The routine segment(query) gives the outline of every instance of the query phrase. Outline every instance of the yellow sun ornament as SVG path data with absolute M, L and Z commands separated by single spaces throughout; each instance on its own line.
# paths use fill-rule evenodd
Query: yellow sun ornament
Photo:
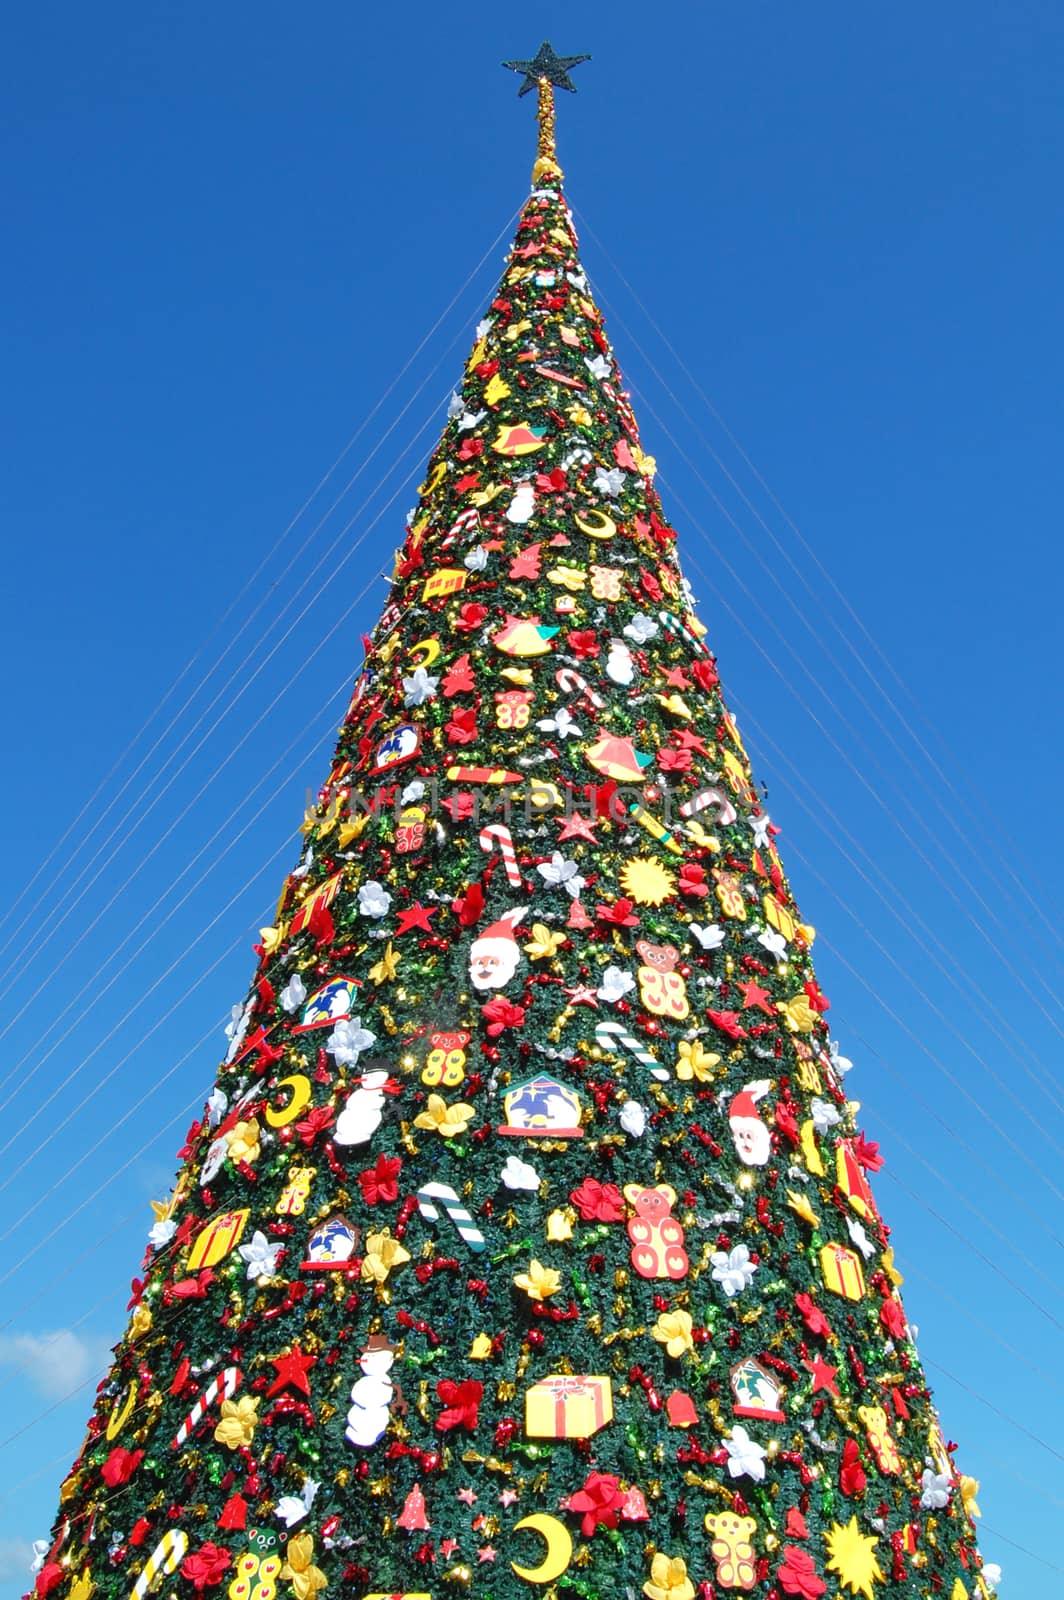
M 361 1268 L 362 1281 L 371 1281 L 381 1284 L 385 1283 L 391 1270 L 411 1259 L 410 1254 L 397 1239 L 391 1237 L 389 1229 L 385 1228 L 380 1232 L 369 1234 L 366 1239 L 366 1249 Z
M 414 1125 L 420 1128 L 437 1132 L 444 1138 L 449 1139 L 459 1136 L 465 1132 L 468 1124 L 476 1114 L 474 1107 L 462 1102 L 449 1105 L 439 1095 L 429 1094 L 425 1110 L 414 1119 Z
M 675 893 L 676 880 L 659 862 L 651 858 L 636 857 L 625 865 L 620 874 L 620 882 L 625 894 L 638 904 L 651 905 L 660 905 Z
M 652 1560 L 650 1577 L 643 1587 L 643 1593 L 650 1600 L 694 1600 L 695 1589 L 688 1575 L 685 1560 L 680 1557 L 671 1557 L 662 1552 L 656 1552 Z
M 532 1301 L 543 1302 L 559 1291 L 561 1284 L 561 1274 L 556 1270 L 545 1266 L 534 1257 L 526 1273 L 515 1275 L 513 1280 L 517 1287 L 522 1288 Z
M 841 1584 L 849 1589 L 852 1594 L 862 1594 L 869 1600 L 874 1600 L 873 1582 L 885 1582 L 885 1576 L 879 1565 L 875 1549 L 877 1541 L 875 1536 L 862 1534 L 854 1515 L 845 1526 L 835 1522 L 825 1536 L 829 1554 L 828 1569 L 838 1575 Z
M 652 1337 L 664 1346 L 667 1354 L 674 1359 L 678 1359 L 693 1348 L 693 1325 L 691 1315 L 683 1309 L 662 1313 L 652 1329 Z

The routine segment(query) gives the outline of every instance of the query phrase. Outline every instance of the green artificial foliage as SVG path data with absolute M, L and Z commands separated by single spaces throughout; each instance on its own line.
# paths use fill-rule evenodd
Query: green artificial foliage
M 297 867 L 287 879 L 205 1115 L 188 1130 L 176 1191 L 159 1212 L 124 1334 L 63 1493 L 38 1594 L 80 1600 L 205 1593 L 242 1600 L 378 1595 L 710 1600 L 733 1591 L 760 1596 L 987 1597 L 964 1481 L 943 1438 L 899 1297 L 888 1237 L 866 1181 L 881 1160 L 853 1123 L 804 926 L 681 572 L 677 545 L 585 275 L 554 160 L 544 159 L 418 498 Z

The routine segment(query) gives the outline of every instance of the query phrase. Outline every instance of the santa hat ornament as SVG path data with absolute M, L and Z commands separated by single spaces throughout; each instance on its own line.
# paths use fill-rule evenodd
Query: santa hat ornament
M 769 1080 L 758 1080 L 743 1087 L 732 1099 L 729 1110 L 729 1122 L 737 1154 L 745 1165 L 763 1166 L 769 1161 L 771 1153 L 771 1137 L 769 1129 L 759 1115 L 757 1105 L 771 1087 Z
M 489 990 L 501 988 L 514 976 L 520 959 L 520 953 L 514 930 L 525 915 L 525 908 L 518 908 L 507 912 L 498 920 L 486 928 L 471 944 L 469 954 L 469 967 L 472 986 L 478 990 Z

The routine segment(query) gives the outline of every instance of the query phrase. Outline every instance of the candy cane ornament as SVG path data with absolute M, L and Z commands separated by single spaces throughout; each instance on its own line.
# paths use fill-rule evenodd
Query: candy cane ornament
M 422 1186 L 415 1194 L 421 1214 L 427 1221 L 438 1221 L 440 1213 L 437 1203 L 444 1209 L 465 1243 L 473 1252 L 482 1252 L 486 1246 L 485 1237 L 452 1187 L 440 1182 L 432 1181 Z
M 503 824 L 491 824 L 484 827 L 479 834 L 479 843 L 481 848 L 490 854 L 497 848 L 502 861 L 508 882 L 514 887 L 522 887 L 523 883 L 510 830 Z
M 166 1531 L 156 1547 L 149 1556 L 131 1592 L 131 1600 L 143 1600 L 146 1595 L 157 1587 L 162 1577 L 172 1574 L 178 1567 L 187 1553 L 189 1544 L 188 1535 L 181 1529 L 171 1529 Z
M 562 690 L 574 698 L 582 694 L 586 696 L 592 707 L 600 710 L 605 704 L 603 697 L 589 685 L 586 679 L 572 668 L 562 667 L 555 672 L 555 680 Z
M 220 1403 L 230 1398 L 243 1382 L 243 1373 L 236 1366 L 225 1368 L 222 1373 L 209 1384 L 192 1408 L 173 1439 L 171 1448 L 177 1450 L 183 1445 L 216 1401 Z
M 714 804 L 719 809 L 716 821 L 719 826 L 727 826 L 736 821 L 737 813 L 727 796 L 719 788 L 711 787 L 701 791 L 679 806 L 680 815 L 686 818 L 691 818 Z
M 668 610 L 661 610 L 658 614 L 660 622 L 675 632 L 682 633 L 696 649 L 703 653 L 708 653 L 707 648 L 703 642 L 687 623 Z
M 628 1050 L 640 1064 L 649 1068 L 652 1077 L 660 1081 L 669 1081 L 669 1073 L 659 1065 L 656 1058 L 622 1023 L 611 1021 L 602 1021 L 597 1026 L 595 1032 L 596 1039 L 603 1048 L 613 1051 L 619 1044 Z

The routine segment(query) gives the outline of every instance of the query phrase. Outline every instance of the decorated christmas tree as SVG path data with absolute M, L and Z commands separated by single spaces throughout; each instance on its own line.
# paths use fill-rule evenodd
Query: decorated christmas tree
M 530 1595 L 709 1600 L 735 1590 L 762 1596 L 988 1596 L 972 1524 L 974 1481 L 961 1475 L 941 1431 L 898 1293 L 901 1281 L 869 1181 L 881 1157 L 854 1124 L 812 959 L 814 930 L 802 922 L 679 564 L 676 541 L 580 259 L 555 157 L 553 92 L 578 62 L 546 47 L 518 68 L 539 97 L 539 153 L 509 262 L 482 322 L 399 552 L 389 601 L 370 639 L 300 860 L 287 879 L 203 1116 L 189 1130 L 173 1195 L 159 1206 L 123 1336 L 69 1476 L 36 1592 L 63 1600 L 225 1594 L 232 1600 Z

